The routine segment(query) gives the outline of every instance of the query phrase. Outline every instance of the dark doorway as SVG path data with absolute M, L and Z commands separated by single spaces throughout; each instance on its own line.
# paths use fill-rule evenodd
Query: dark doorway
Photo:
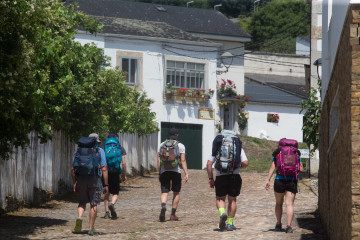
M 185 145 L 185 149 L 187 164 L 188 169 L 202 169 L 202 125 L 196 124 L 185 124 L 177 123 L 161 122 L 161 142 L 165 141 L 168 137 L 169 130 L 173 127 L 177 128 L 179 132 L 179 136 L 178 141 Z

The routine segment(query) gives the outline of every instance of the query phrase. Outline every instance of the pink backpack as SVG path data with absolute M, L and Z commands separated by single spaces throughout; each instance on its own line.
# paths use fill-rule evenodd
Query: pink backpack
M 295 140 L 283 138 L 279 142 L 279 147 L 280 153 L 276 156 L 276 160 L 277 174 L 284 176 L 289 176 L 296 177 L 297 180 L 298 171 L 299 172 L 300 170 L 300 161 L 299 157 L 297 153 L 298 149 L 298 142 Z

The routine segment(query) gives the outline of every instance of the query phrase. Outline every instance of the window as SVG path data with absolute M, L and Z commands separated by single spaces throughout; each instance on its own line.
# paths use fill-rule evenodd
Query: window
M 137 84 L 138 82 L 138 59 L 136 58 L 132 58 L 122 57 L 121 60 L 121 67 L 122 71 L 126 72 L 126 83 L 133 85 Z
M 167 74 L 166 83 L 171 83 L 173 87 L 178 88 L 182 88 L 195 89 L 199 88 L 201 89 L 205 89 L 204 82 L 205 68 L 205 64 L 193 63 L 182 62 L 174 61 L 167 61 Z

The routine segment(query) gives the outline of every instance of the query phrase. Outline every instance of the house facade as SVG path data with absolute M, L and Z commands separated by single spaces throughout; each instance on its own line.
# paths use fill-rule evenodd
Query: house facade
M 248 124 L 243 133 L 253 137 L 264 138 L 271 140 L 277 141 L 284 137 L 294 139 L 300 142 L 303 142 L 303 133 L 302 129 L 304 112 L 300 113 L 300 102 L 306 98 L 306 93 L 305 66 L 309 64 L 309 55 L 281 54 L 254 52 L 247 52 L 244 57 L 245 61 L 245 95 L 250 97 L 244 111 L 248 112 Z M 273 120 L 273 116 L 278 119 Z
M 322 12 L 323 19 L 322 24 L 322 88 L 321 92 L 322 106 L 322 111 L 319 129 L 320 141 L 319 148 L 320 156 L 319 179 L 319 211 L 322 222 L 329 239 L 360 239 L 360 233 L 360 156 L 359 131 L 360 101 L 360 69 L 359 65 L 360 59 L 359 29 L 360 25 L 360 1 L 356 0 L 324 0 Z
M 84 44 L 94 42 L 99 47 L 104 49 L 104 54 L 110 57 L 112 67 L 118 66 L 122 70 L 127 72 L 126 83 L 146 93 L 148 97 L 154 100 L 151 109 L 156 115 L 156 121 L 160 130 L 158 144 L 167 138 L 169 129 L 173 127 L 179 128 L 179 140 L 186 145 L 188 168 L 199 169 L 205 168 L 208 156 L 211 152 L 211 143 L 216 133 L 215 126 L 217 120 L 222 118 L 220 109 L 217 104 L 216 93 L 217 80 L 221 74 L 234 74 L 239 86 L 239 92 L 243 91 L 243 61 L 236 60 L 230 63 L 236 74 L 224 65 L 229 58 L 227 54 L 222 58 L 227 48 L 231 48 L 231 56 L 242 55 L 244 42 L 250 40 L 250 36 L 217 11 L 205 9 L 193 9 L 134 2 L 120 1 L 102 1 L 100 6 L 96 0 L 79 0 L 79 9 L 96 18 L 104 25 L 102 32 L 95 37 L 89 35 L 84 32 L 77 33 L 76 40 Z M 216 90 L 212 98 L 208 93 L 208 89 Z M 188 17 L 186 23 L 178 18 L 181 17 Z M 179 92 L 185 88 L 187 93 Z M 216 25 L 222 22 L 222 28 Z M 166 88 L 171 84 L 171 89 Z

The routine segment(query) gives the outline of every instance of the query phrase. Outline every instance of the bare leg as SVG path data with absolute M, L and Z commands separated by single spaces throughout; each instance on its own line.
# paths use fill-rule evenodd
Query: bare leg
M 97 206 L 95 205 L 91 205 L 89 217 L 89 225 L 90 229 L 93 229 L 94 227 L 94 225 L 97 213 Z
M 217 195 L 216 200 L 216 205 L 218 209 L 222 207 L 225 208 L 226 208 L 225 204 L 226 196 L 218 197 Z
M 177 209 L 180 197 L 179 192 L 173 192 L 173 195 L 172 208 Z
M 235 217 L 236 211 L 237 210 L 236 197 L 234 197 L 228 196 L 228 216 L 233 217 Z
M 285 194 L 286 211 L 287 219 L 287 225 L 290 226 L 291 226 L 292 221 L 294 216 L 294 203 L 296 194 L 292 193 L 293 192 L 286 191 Z
M 109 212 L 109 198 L 110 194 L 108 191 L 104 196 L 104 200 L 105 212 Z
M 115 205 L 118 199 L 118 196 L 120 195 L 114 194 L 112 197 L 111 201 L 113 205 L 114 204 Z
M 276 200 L 275 213 L 277 221 L 277 224 L 281 224 L 282 212 L 283 210 L 282 209 L 285 193 L 279 193 L 275 192 L 274 191 Z
M 166 203 L 167 201 L 168 193 L 161 193 L 161 200 L 160 198 L 161 202 L 162 203 Z
M 84 213 L 86 208 L 86 204 L 79 204 L 78 207 L 78 217 L 81 218 L 82 217 Z

